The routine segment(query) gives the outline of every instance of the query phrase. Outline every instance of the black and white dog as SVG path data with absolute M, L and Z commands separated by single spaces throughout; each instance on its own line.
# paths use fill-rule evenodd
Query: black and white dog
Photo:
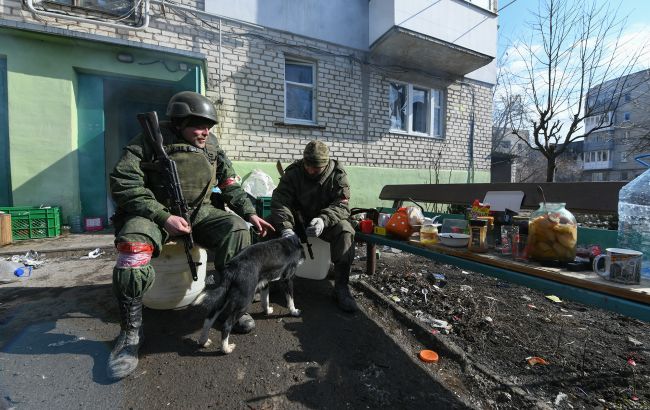
M 295 308 L 293 296 L 293 279 L 297 268 L 305 259 L 304 251 L 298 236 L 294 235 L 255 244 L 245 248 L 228 263 L 217 279 L 219 282 L 212 288 L 203 292 L 193 304 L 206 306 L 210 310 L 204 322 L 202 332 L 198 341 L 199 345 L 206 347 L 210 345 L 209 332 L 215 321 L 219 325 L 221 332 L 221 350 L 226 354 L 232 353 L 236 344 L 229 344 L 229 337 L 232 327 L 246 311 L 253 300 L 256 291 L 260 291 L 262 307 L 267 315 L 272 313 L 273 309 L 269 304 L 269 291 L 268 282 L 280 280 L 285 282 L 285 294 L 288 307 L 292 316 L 299 316 L 301 312 Z

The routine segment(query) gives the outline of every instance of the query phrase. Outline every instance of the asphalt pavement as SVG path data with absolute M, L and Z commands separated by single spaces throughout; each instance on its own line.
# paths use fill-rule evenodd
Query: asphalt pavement
M 441 384 L 436 376 L 415 359 L 418 351 L 389 332 L 364 308 L 355 314 L 347 314 L 338 310 L 331 298 L 332 282 L 328 280 L 297 279 L 295 285 L 296 307 L 302 310 L 302 317 L 290 317 L 281 291 L 272 287 L 271 300 L 275 312 L 268 317 L 257 302 L 249 309 L 258 324 L 251 334 L 230 336 L 236 347 L 230 356 L 218 352 L 218 342 L 205 350 L 196 344 L 205 313 L 197 306 L 172 310 L 144 310 L 145 343 L 141 350 L 140 363 L 135 373 L 122 381 L 112 382 L 106 378 L 106 360 L 119 329 L 119 314 L 111 289 L 111 275 L 114 258 L 111 232 L 70 235 L 53 239 L 20 242 L 0 248 L 0 256 L 19 255 L 31 250 L 45 256 L 43 265 L 33 271 L 31 277 L 0 286 L 0 409 L 141 408 L 315 409 L 374 408 L 467 408 L 466 402 Z M 97 247 L 106 252 L 96 258 L 82 258 Z M 210 338 L 219 340 L 219 331 L 213 328 Z

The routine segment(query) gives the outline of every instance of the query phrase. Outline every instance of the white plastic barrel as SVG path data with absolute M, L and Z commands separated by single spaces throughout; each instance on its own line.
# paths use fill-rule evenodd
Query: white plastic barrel
M 143 304 L 149 308 L 162 310 L 179 308 L 191 304 L 198 296 L 205 287 L 205 281 L 207 261 L 207 251 L 195 245 L 192 251 L 192 257 L 195 262 L 202 262 L 197 268 L 198 281 L 193 281 L 186 255 L 183 241 L 166 243 L 159 256 L 150 262 L 155 270 L 155 277 L 154 282 L 150 288 L 143 296 Z
M 314 260 L 310 259 L 306 244 L 302 244 L 305 250 L 306 260 L 297 269 L 296 276 L 309 279 L 320 280 L 326 278 L 330 265 L 330 244 L 322 239 L 316 238 L 309 238 L 314 256 Z

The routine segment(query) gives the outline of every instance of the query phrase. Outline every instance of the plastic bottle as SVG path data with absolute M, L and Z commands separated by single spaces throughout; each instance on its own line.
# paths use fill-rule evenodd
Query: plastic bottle
M 619 195 L 618 212 L 619 216 L 618 235 L 618 247 L 623 248 L 636 250 L 643 253 L 643 259 L 641 271 L 642 278 L 650 279 L 650 169 L 639 176 L 627 184 L 620 190 Z
M 18 279 L 18 277 L 27 276 L 31 273 L 30 269 L 22 264 L 23 263 L 14 262 L 10 260 L 0 260 L 0 282 L 9 282 L 14 281 Z

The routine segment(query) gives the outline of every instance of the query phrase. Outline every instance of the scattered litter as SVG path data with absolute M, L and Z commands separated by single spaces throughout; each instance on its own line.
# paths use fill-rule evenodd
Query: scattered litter
M 434 351 L 430 350 L 421 350 L 418 355 L 420 359 L 424 362 L 430 363 L 434 363 L 438 362 L 439 358 L 438 354 Z
M 635 347 L 639 347 L 639 346 L 643 345 L 643 343 L 631 337 L 628 337 L 628 342 L 629 342 L 635 346 Z
M 634 359 L 633 358 L 629 358 L 627 361 L 627 363 L 631 365 L 632 366 L 636 366 L 636 363 Z
M 431 334 L 435 335 L 440 333 L 440 331 L 436 329 L 431 329 L 430 332 Z
M 526 301 L 530 301 L 532 300 L 529 296 L 523 295 L 522 294 L 521 298 Z
M 559 406 L 559 405 L 562 401 L 568 397 L 567 395 L 561 392 L 559 392 L 555 399 L 554 404 L 555 406 Z
M 485 299 L 491 300 L 498 301 L 498 299 L 490 296 L 485 296 Z
M 557 303 L 561 303 L 563 301 L 560 298 L 554 295 L 547 295 L 546 298 L 552 301 Z
M 408 294 L 409 293 L 409 289 L 405 287 L 400 287 L 400 292 L 404 294 Z
M 470 273 L 469 272 L 462 270 L 461 273 L 466 275 Z
M 434 320 L 430 322 L 431 326 L 439 328 L 450 329 L 451 329 L 451 325 L 449 325 L 449 323 L 443 320 L 437 319 L 432 319 Z
M 561 313 L 562 312 L 566 312 L 565 313 L 569 311 L 563 308 L 560 308 Z
M 537 364 L 546 365 L 550 364 L 544 359 L 540 357 L 527 357 L 526 359 L 529 365 L 533 366 Z
M 493 322 L 493 320 L 490 316 L 486 316 L 484 319 L 486 322 L 491 323 Z
M 461 285 L 460 288 L 461 291 L 467 291 L 471 292 L 473 290 L 471 286 L 467 285 Z
M 447 280 L 445 275 L 440 273 L 430 273 L 427 275 L 427 279 L 433 284 L 441 288 L 443 287 L 447 284 Z
M 636 401 L 640 400 L 639 399 L 636 395 L 632 395 L 631 398 L 631 400 Z
M 395 302 L 399 302 L 401 301 L 400 298 L 394 295 L 391 295 L 390 298 Z
M 562 315 L 560 316 L 565 317 L 570 318 L 574 316 L 571 314 L 564 314 L 566 315 Z
M 533 304 L 528 304 L 527 307 L 531 309 L 535 310 L 539 309 Z
M 13 255 L 11 258 L 12 261 L 18 263 L 22 263 L 26 266 L 30 266 L 36 269 L 41 266 L 44 262 L 43 256 L 39 256 L 38 252 L 33 250 L 29 250 L 26 254 L 22 256 L 18 255 Z
M 424 287 L 421 291 L 424 297 L 425 303 L 426 304 L 428 304 L 427 298 L 428 290 L 425 288 Z
M 89 252 L 87 256 L 83 256 L 79 259 L 94 259 L 104 254 L 105 252 L 99 248 L 97 248 L 90 252 Z

